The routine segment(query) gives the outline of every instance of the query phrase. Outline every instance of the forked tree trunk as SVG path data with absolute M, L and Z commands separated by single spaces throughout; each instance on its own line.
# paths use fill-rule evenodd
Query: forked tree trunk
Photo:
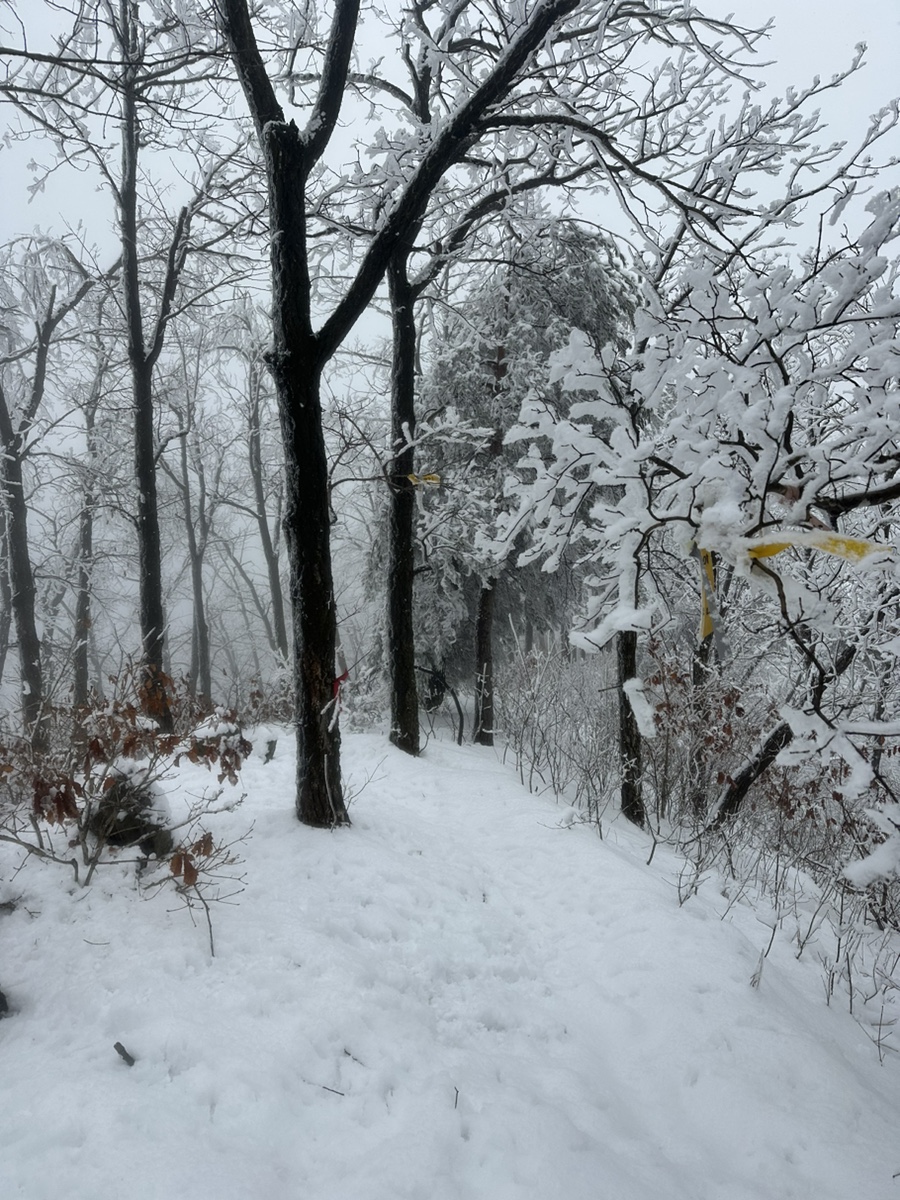
M 415 375 L 416 333 L 414 317 L 414 292 L 408 281 L 406 251 L 401 250 L 387 269 L 393 325 L 392 396 L 392 447 L 405 447 L 395 454 L 389 473 L 389 527 L 387 593 L 387 645 L 391 703 L 390 740 L 399 748 L 414 756 L 420 752 L 420 738 L 413 618 L 415 513 L 414 450 L 408 443 L 415 434 Z

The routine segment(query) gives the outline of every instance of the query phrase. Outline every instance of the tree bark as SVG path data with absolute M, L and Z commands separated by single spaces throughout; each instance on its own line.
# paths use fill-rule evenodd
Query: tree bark
M 76 708 L 81 708 L 89 702 L 89 638 L 91 626 L 91 582 L 93 559 L 93 515 L 94 501 L 93 488 L 89 485 L 82 499 L 82 507 L 79 520 L 79 548 L 74 619 L 73 680 L 73 703 Z
M 122 175 L 119 196 L 122 261 L 123 299 L 127 331 L 127 349 L 131 371 L 134 438 L 134 460 L 137 491 L 137 530 L 139 569 L 139 618 L 141 637 L 140 695 L 143 709 L 167 733 L 173 728 L 164 664 L 165 625 L 155 450 L 153 379 L 154 358 L 146 353 L 140 289 L 140 267 L 138 249 L 137 176 L 140 135 L 137 108 L 138 31 L 130 0 L 121 0 L 123 52 L 127 65 L 122 77 Z
M 624 816 L 642 829 L 646 823 L 646 815 L 642 793 L 642 746 L 640 730 L 624 686 L 627 681 L 637 677 L 637 632 L 633 630 L 622 630 L 615 636 L 618 692 L 619 726 L 619 757 L 621 776 L 621 809 Z
M 699 642 L 695 649 L 692 661 L 691 690 L 693 735 L 689 752 L 690 760 L 687 765 L 690 807 L 695 816 L 702 820 L 704 816 L 707 797 L 706 788 L 708 772 L 708 753 L 703 739 L 711 718 L 708 689 L 713 665 L 714 641 L 712 632 Z
M 12 622 L 12 594 L 9 573 L 9 559 L 6 510 L 4 505 L 0 511 L 0 683 L 4 676 L 9 647 Z
M 409 754 L 418 755 L 420 748 L 420 738 L 413 617 L 415 512 L 414 451 L 409 443 L 415 435 L 415 378 L 416 332 L 414 314 L 415 293 L 408 280 L 406 251 L 398 251 L 387 270 L 393 327 L 392 394 L 392 447 L 402 446 L 390 465 L 389 484 L 389 535 L 387 589 L 387 644 L 391 702 L 391 742 Z
M 336 614 L 331 565 L 326 456 L 318 408 L 318 377 L 286 353 L 273 359 L 280 397 L 283 436 L 289 449 L 286 465 L 285 539 L 290 569 L 290 589 L 295 658 L 294 695 L 298 753 L 296 810 L 299 819 L 308 825 L 329 827 L 349 823 L 343 799 L 340 771 L 340 735 L 337 710 L 336 655 Z
M 73 677 L 73 704 L 76 709 L 87 705 L 90 690 L 89 647 L 92 625 L 91 599 L 92 595 L 94 511 L 96 502 L 95 489 L 96 453 L 95 430 L 96 415 L 107 365 L 104 359 L 98 366 L 92 391 L 84 406 L 85 429 L 88 475 L 82 498 L 79 522 L 79 545 L 74 620 Z
M 180 486 L 192 585 L 193 609 L 190 685 L 192 695 L 205 704 L 209 704 L 211 697 L 211 660 L 209 627 L 206 612 L 203 575 L 204 556 L 208 539 L 208 525 L 206 511 L 206 493 L 202 475 L 197 503 L 198 511 L 197 522 L 200 528 L 199 540 L 194 522 L 187 443 L 187 433 L 181 439 L 181 477 Z
M 269 123 L 264 133 L 269 187 L 274 343 L 270 363 L 275 384 L 285 456 L 285 491 L 284 530 L 289 564 L 295 659 L 294 692 L 297 739 L 297 815 L 305 824 L 327 827 L 349 823 L 342 795 L 336 676 L 336 610 L 331 566 L 328 468 L 320 408 L 320 364 L 311 323 L 305 219 L 306 154 L 295 124 Z
M 715 829 L 738 812 L 752 787 L 774 763 L 782 749 L 789 745 L 795 734 L 788 722 L 783 721 L 773 729 L 747 763 L 723 789 L 706 829 Z M 845 645 L 836 656 L 834 666 L 829 670 L 817 670 L 815 678 L 810 688 L 810 702 L 814 711 L 818 711 L 826 686 L 846 671 L 855 657 L 855 646 Z
M 5 395 L 0 388 L 0 443 L 3 453 L 0 468 L 6 517 L 9 559 L 10 599 L 19 652 L 22 715 L 25 732 L 36 755 L 43 754 L 48 748 L 47 714 L 44 707 L 44 696 L 41 645 L 36 622 L 36 588 L 29 550 L 27 502 L 24 494 L 21 448 L 21 437 L 14 429 Z
M 90 292 L 96 281 L 79 268 L 80 284 L 72 294 L 57 307 L 57 286 L 50 286 L 46 310 L 36 324 L 33 368 L 26 402 L 14 425 L 5 393 L 0 385 L 0 486 L 5 507 L 4 534 L 7 543 L 9 601 L 19 645 L 23 722 L 35 755 L 43 754 L 49 747 L 48 713 L 45 704 L 42 648 L 36 621 L 36 591 L 28 538 L 28 507 L 24 489 L 23 462 L 27 454 L 28 436 L 44 398 L 50 349 L 56 329 Z
M 278 556 L 270 533 L 266 502 L 261 449 L 261 421 L 259 387 L 259 372 L 255 364 L 251 362 L 249 379 L 250 401 L 248 444 L 249 465 L 254 492 L 258 529 L 269 582 L 272 610 L 271 626 L 275 649 L 286 664 L 289 654 L 288 638 Z
M 474 742 L 481 745 L 494 746 L 494 705 L 492 633 L 496 579 L 489 579 L 482 587 L 479 594 L 476 622 L 476 677 Z

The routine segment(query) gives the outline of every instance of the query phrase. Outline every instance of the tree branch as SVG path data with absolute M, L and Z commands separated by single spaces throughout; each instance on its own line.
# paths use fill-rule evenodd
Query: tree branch
M 403 236 L 421 219 L 431 195 L 445 172 L 465 155 L 481 132 L 481 121 L 492 106 L 503 98 L 519 72 L 557 23 L 579 7 L 579 0 L 544 0 L 534 10 L 530 19 L 502 54 L 488 76 L 448 119 L 424 154 L 396 204 L 372 242 L 351 285 L 316 337 L 319 363 L 323 364 L 330 358 L 371 299 L 383 277 L 392 253 Z
M 337 0 L 332 21 L 332 27 L 326 52 L 320 89 L 304 136 L 307 152 L 307 168 L 312 167 L 321 156 L 329 142 L 338 118 L 346 84 L 359 15 L 360 0 Z

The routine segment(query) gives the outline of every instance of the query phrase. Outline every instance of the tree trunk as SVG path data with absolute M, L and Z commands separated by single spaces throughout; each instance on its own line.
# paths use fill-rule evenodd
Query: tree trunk
M 27 524 L 27 504 L 24 493 L 19 438 L 14 431 L 4 394 L 0 391 L 0 439 L 2 443 L 2 481 L 9 555 L 10 600 L 19 653 L 22 715 L 24 728 L 35 754 L 43 754 L 48 748 L 47 715 L 45 711 L 40 639 L 37 632 L 36 615 L 36 590 L 30 557 Z
M 794 736 L 793 730 L 787 721 L 783 721 L 770 733 L 747 763 L 725 787 L 720 796 L 706 829 L 715 829 L 737 813 L 752 787 L 774 763 L 782 749 L 790 744 Z M 814 711 L 818 711 L 826 687 L 848 669 L 855 656 L 856 647 L 845 644 L 837 653 L 833 668 L 817 670 L 810 688 L 810 705 Z
M 415 486 L 410 477 L 414 471 L 414 449 L 407 442 L 413 439 L 415 431 L 415 377 L 416 333 L 414 315 L 414 292 L 407 277 L 407 252 L 401 248 L 389 264 L 388 278 L 393 329 L 392 394 L 392 447 L 403 446 L 392 461 L 389 479 L 389 538 L 387 588 L 387 643 L 391 701 L 391 742 L 411 755 L 419 754 L 420 738 L 413 619 L 415 505 Z
M 287 662 L 289 650 L 284 604 L 277 551 L 272 540 L 266 508 L 260 437 L 259 373 L 252 362 L 250 372 L 250 405 L 248 446 L 249 464 L 254 491 L 257 521 L 262 549 L 266 565 L 272 604 L 272 628 L 275 646 L 283 661 Z
M 496 579 L 489 579 L 480 590 L 476 622 L 476 678 L 474 742 L 481 745 L 494 746 L 494 702 L 492 633 Z
M 187 445 L 187 433 L 181 439 L 181 478 L 180 485 L 192 584 L 193 618 L 190 681 L 191 693 L 207 705 L 211 698 L 211 664 L 209 628 L 206 613 L 203 585 L 203 563 L 208 533 L 205 509 L 205 490 L 202 479 L 198 501 L 198 523 L 200 527 L 200 537 L 198 541 L 193 517 Z
M 141 301 L 137 222 L 137 171 L 140 140 L 136 92 L 137 28 L 129 0 L 122 0 L 123 35 L 128 39 L 123 49 L 128 61 L 122 84 L 122 178 L 119 192 L 122 251 L 123 303 L 127 329 L 127 347 L 132 379 L 132 404 L 134 427 L 134 457 L 137 494 L 137 529 L 139 568 L 139 617 L 142 647 L 140 689 L 142 708 L 165 732 L 171 732 L 173 726 L 164 667 L 165 624 L 156 472 L 152 359 L 146 354 Z
M 162 730 L 171 732 L 172 722 L 164 664 L 165 625 L 155 452 L 154 419 L 151 371 L 134 356 L 132 360 L 135 469 L 138 493 L 137 506 L 137 521 L 139 572 L 139 615 L 142 646 L 141 681 L 142 705 L 149 716 L 157 722 Z
M 714 829 L 736 813 L 742 805 L 750 789 L 774 763 L 778 755 L 793 739 L 793 731 L 787 722 L 782 722 L 770 733 L 752 757 L 724 789 L 713 817 L 708 827 Z
M 692 661 L 691 694 L 693 735 L 690 748 L 690 760 L 687 764 L 690 808 L 696 817 L 703 819 L 707 800 L 708 756 L 703 734 L 708 730 L 711 717 L 708 688 L 713 667 L 714 645 L 714 636 L 710 633 L 700 641 L 695 650 Z
M 78 563 L 74 620 L 73 681 L 73 704 L 76 709 L 87 705 L 89 696 L 89 639 L 91 627 L 91 598 L 93 555 L 93 522 L 95 498 L 91 475 L 85 488 L 79 522 L 79 540 Z M 91 401 L 85 405 L 85 430 L 89 472 L 94 472 L 94 434 L 96 411 L 96 398 L 92 396 Z
M 530 655 L 534 647 L 534 625 L 532 619 L 527 615 L 525 620 L 524 643 L 523 648 L 525 655 Z
M 27 508 L 23 492 L 21 464 L 17 457 L 5 461 L 3 477 L 7 515 L 12 611 L 19 652 L 23 723 L 34 753 L 41 754 L 47 750 L 47 715 L 44 710 L 43 681 L 40 639 L 37 630 L 35 611 L 36 590 L 28 547 Z
M 615 636 L 618 694 L 619 722 L 619 756 L 621 776 L 621 808 L 624 816 L 639 827 L 645 827 L 646 817 L 642 794 L 642 745 L 639 727 L 624 687 L 626 681 L 637 678 L 637 631 L 624 629 Z
M 6 661 L 8 654 L 12 621 L 12 595 L 9 574 L 9 558 L 6 509 L 4 505 L 0 509 L 0 683 L 4 677 Z
M 289 563 L 295 658 L 294 683 L 295 715 L 297 731 L 297 815 L 304 824 L 327 827 L 349 823 L 343 800 L 339 762 L 340 746 L 335 669 L 336 643 L 336 614 L 330 555 L 330 536 L 325 448 L 318 416 L 318 378 L 283 356 L 276 367 L 283 434 L 290 451 L 287 457 L 284 529 Z M 310 450 L 318 440 L 315 456 Z
M 328 469 L 320 406 L 320 365 L 310 319 L 310 285 L 306 249 L 304 152 L 298 130 L 293 124 L 271 123 L 264 133 L 269 182 L 274 344 L 270 360 L 276 391 L 285 455 L 285 493 L 284 530 L 289 564 L 295 659 L 294 690 L 297 737 L 297 815 L 304 824 L 325 827 L 350 823 L 342 796 L 336 676 L 336 610 L 331 566 Z
M 87 705 L 89 694 L 89 648 L 88 644 L 91 622 L 91 575 L 93 548 L 93 494 L 89 491 L 83 498 L 79 524 L 79 555 L 77 575 L 74 622 L 73 675 L 73 704 L 77 708 Z

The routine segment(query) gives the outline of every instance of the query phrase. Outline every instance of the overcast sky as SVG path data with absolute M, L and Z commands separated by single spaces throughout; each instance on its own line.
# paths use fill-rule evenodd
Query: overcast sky
M 777 21 L 769 48 L 759 56 L 774 61 L 764 74 L 775 91 L 809 83 L 815 74 L 827 79 L 850 63 L 856 42 L 868 43 L 867 68 L 857 78 L 823 99 L 822 106 L 834 138 L 854 142 L 867 125 L 869 115 L 900 93 L 900 2 L 896 0 L 700 0 L 706 10 L 722 16 L 734 11 L 738 20 L 750 25 L 762 22 L 770 11 Z M 38 224 L 47 231 L 62 232 L 66 223 L 78 221 L 79 210 L 105 224 L 113 217 L 109 199 L 97 197 L 91 184 L 56 186 L 51 179 L 46 194 L 29 203 L 27 187 L 31 177 L 25 165 L 33 153 L 47 159 L 47 144 L 29 150 L 0 148 L 0 240 L 32 230 Z M 880 179 L 880 186 L 900 186 L 900 169 L 894 168 Z M 890 150 L 900 157 L 900 133 L 895 131 L 890 140 Z M 19 10 L 38 9 L 37 0 L 30 0 Z M 102 230 L 94 228 L 91 235 L 102 239 Z
M 857 43 L 867 43 L 866 70 L 823 102 L 823 110 L 842 138 L 851 138 L 870 114 L 900 95 L 900 2 L 894 0 L 715 0 L 706 0 L 707 9 L 722 14 L 734 12 L 739 19 L 749 24 L 761 22 L 768 13 L 776 22 L 771 38 L 773 64 L 765 73 L 774 88 L 782 92 L 787 86 L 808 83 L 815 74 L 826 80 L 850 64 Z M 900 137 L 894 139 L 895 152 L 900 153 Z

